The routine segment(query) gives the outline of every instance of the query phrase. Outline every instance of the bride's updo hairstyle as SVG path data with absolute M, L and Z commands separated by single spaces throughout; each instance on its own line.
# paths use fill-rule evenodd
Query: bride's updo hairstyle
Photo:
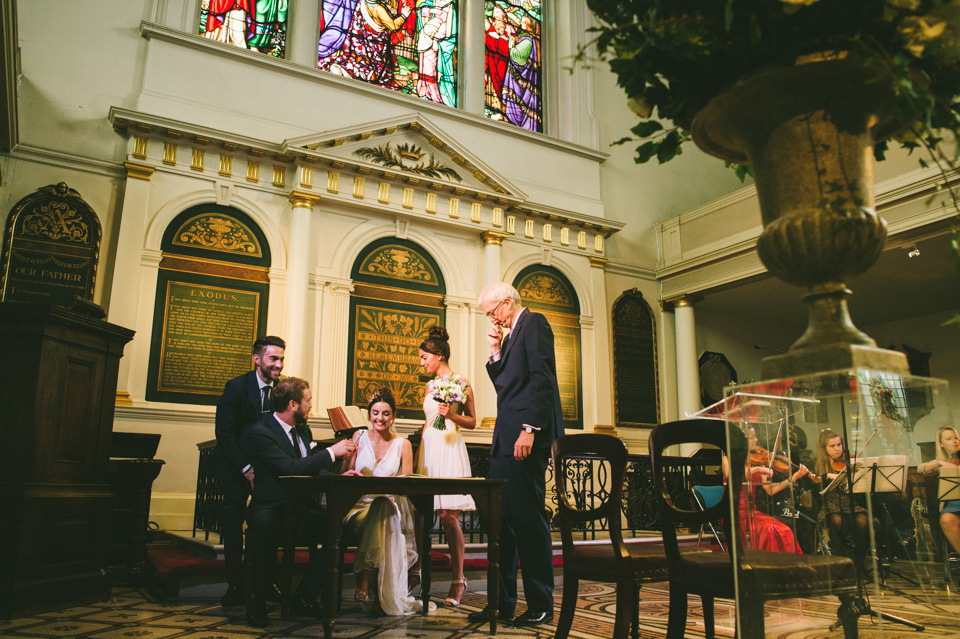
M 387 403 L 395 414 L 396 411 L 396 404 L 395 399 L 391 391 L 388 387 L 384 386 L 375 389 L 368 399 L 368 413 L 374 404 L 381 402 Z
M 445 328 L 441 326 L 434 326 L 429 329 L 428 336 L 420 345 L 419 348 L 424 351 L 432 354 L 441 356 L 445 361 L 449 362 L 450 356 L 449 336 Z
M 374 404 L 383 402 L 389 405 L 393 414 L 393 418 L 390 423 L 389 432 L 393 435 L 397 434 L 395 429 L 396 409 L 396 402 L 394 397 L 389 388 L 384 386 L 376 388 L 369 398 L 367 410 L 368 410 L 368 430 L 374 430 L 372 419 L 370 419 L 370 412 Z

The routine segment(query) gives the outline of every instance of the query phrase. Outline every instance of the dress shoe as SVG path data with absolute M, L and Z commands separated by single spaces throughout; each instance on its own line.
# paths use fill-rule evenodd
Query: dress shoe
M 470 622 L 479 622 L 488 623 L 494 619 L 494 609 L 489 606 L 480 611 L 469 613 L 467 617 Z M 504 622 L 511 622 L 514 620 L 514 616 L 513 612 L 501 611 L 496 614 L 496 620 Z
M 513 620 L 513 624 L 520 626 L 532 626 L 551 622 L 553 619 L 553 611 L 538 612 L 527 610 Z
M 246 617 L 247 625 L 252 627 L 263 628 L 268 624 L 266 602 L 261 599 L 254 597 L 246 604 Z
M 224 608 L 238 607 L 244 605 L 244 600 L 243 593 L 240 587 L 235 585 L 229 585 L 221 600 L 221 606 Z
M 317 602 L 316 597 L 311 597 L 303 595 L 295 595 L 291 603 L 291 610 L 294 615 L 305 616 L 316 618 L 321 618 L 323 615 L 322 607 Z

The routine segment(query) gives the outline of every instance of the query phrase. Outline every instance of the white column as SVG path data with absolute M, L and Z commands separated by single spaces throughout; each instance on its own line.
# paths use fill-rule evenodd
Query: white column
M 309 365 L 310 360 L 305 351 L 305 319 L 307 311 L 311 251 L 310 246 L 312 232 L 313 204 L 320 199 L 318 195 L 295 189 L 288 198 L 292 206 L 287 231 L 288 252 L 287 257 L 287 288 L 284 303 L 284 329 L 282 337 L 287 342 L 285 368 L 298 376 L 305 374 L 304 367 Z
M 286 49 L 286 58 L 291 62 L 314 69 L 317 69 L 317 51 L 319 32 L 319 8 L 317 0 L 291 0 L 288 15 Z
M 675 318 L 671 305 L 660 301 L 658 341 L 659 345 L 659 355 L 658 360 L 662 366 L 660 373 L 661 377 L 661 407 L 660 422 L 663 423 L 679 419 L 676 386 L 677 376 L 676 337 Z
M 322 284 L 322 312 L 320 316 L 320 331 L 318 349 L 320 356 L 318 371 L 320 375 L 315 392 L 314 413 L 324 416 L 326 408 L 343 405 L 346 398 L 350 295 L 353 289 L 352 283 L 348 280 L 328 280 Z
M 693 300 L 687 295 L 674 301 L 675 315 L 676 339 L 678 419 L 687 419 L 687 413 L 696 412 L 701 408 L 699 386 L 699 377 Z M 680 452 L 683 455 L 688 455 L 700 448 L 696 445 L 683 445 Z
M 155 295 L 155 289 L 146 291 L 140 287 L 140 266 L 148 215 L 150 188 L 150 179 L 155 169 L 151 167 L 126 161 L 125 166 L 127 174 L 120 219 L 117 247 L 109 294 L 106 302 L 107 310 L 107 321 L 123 327 L 136 330 L 138 325 L 138 314 L 141 298 L 152 301 Z M 130 373 L 133 360 L 131 354 L 136 346 L 130 344 L 126 349 L 128 355 L 120 359 L 117 392 L 117 405 L 131 405 L 131 390 Z M 133 340 L 150 342 L 150 334 L 138 333 Z M 138 397 L 142 400 L 142 389 L 138 389 Z M 146 359 L 141 367 L 146 369 Z
M 593 316 L 592 349 L 595 361 L 592 369 L 583 368 L 581 372 L 585 382 L 589 379 L 595 390 L 595 424 L 615 426 L 613 412 L 613 390 L 611 354 L 610 321 L 606 298 L 605 277 L 605 266 L 608 260 L 600 257 L 589 257 L 590 268 Z M 585 333 L 583 344 L 588 344 Z M 587 370 L 592 371 L 591 375 L 584 374 Z
M 501 281 L 501 250 L 503 239 L 507 238 L 507 234 L 499 231 L 485 231 L 480 235 L 484 242 L 484 252 L 483 256 L 484 262 L 484 286 Z
M 463 28 L 460 34 L 460 44 L 458 51 L 462 67 L 459 71 L 460 76 L 459 91 L 459 106 L 469 113 L 482 115 L 484 111 L 484 94 L 485 34 L 483 21 L 484 5 L 481 1 L 459 4 L 465 14 L 461 23 Z

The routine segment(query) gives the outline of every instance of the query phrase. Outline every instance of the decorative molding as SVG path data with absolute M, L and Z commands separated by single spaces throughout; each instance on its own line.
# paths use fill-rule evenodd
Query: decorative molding
M 295 189 L 289 194 L 288 199 L 294 208 L 300 207 L 312 210 L 314 204 L 320 200 L 320 196 L 316 194 L 298 189 Z
M 497 231 L 488 230 L 480 234 L 485 246 L 486 245 L 502 245 L 504 239 L 510 236 L 505 233 Z
M 607 258 L 603 258 L 595 256 L 588 256 L 589 263 L 592 268 L 597 268 L 603 270 L 606 266 L 609 260 Z
M 155 168 L 151 166 L 127 161 L 126 160 L 123 164 L 127 177 L 145 180 L 149 180 L 155 171 Z

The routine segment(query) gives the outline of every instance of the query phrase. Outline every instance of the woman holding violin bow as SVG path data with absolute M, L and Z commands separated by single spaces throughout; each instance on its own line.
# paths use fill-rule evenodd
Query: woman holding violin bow
M 830 536 L 832 553 L 850 557 L 861 562 L 869 546 L 868 521 L 864 494 L 853 494 L 854 516 L 853 526 L 850 525 L 851 499 L 847 483 L 843 482 L 823 495 L 823 504 L 822 511 Z M 847 468 L 847 463 L 854 463 L 844 445 L 842 437 L 831 428 L 821 430 L 818 441 L 815 471 L 830 482 Z M 851 529 L 856 533 L 858 552 L 855 558 L 852 541 L 848 533 Z
M 791 528 L 779 520 L 756 509 L 756 491 L 748 489 L 741 491 L 740 502 L 740 518 L 741 534 L 745 537 L 749 536 L 751 547 L 764 550 L 803 553 Z M 756 429 L 750 428 L 748 432 L 749 456 L 746 470 L 747 480 L 746 486 L 757 485 L 769 496 L 776 495 L 809 474 L 809 470 L 803 465 L 796 466 L 796 471 L 784 455 L 773 455 L 757 445 Z M 777 468 L 785 472 L 793 470 L 785 480 L 771 482 Z M 724 472 L 727 473 L 726 458 L 724 458 Z
M 939 472 L 940 468 L 946 466 L 960 466 L 960 458 L 957 453 L 960 448 L 960 439 L 957 432 L 952 426 L 944 425 L 939 428 L 936 433 L 936 459 L 922 463 L 917 467 L 920 473 L 926 475 Z M 960 500 L 949 500 L 941 502 L 940 526 L 945 537 L 953 549 L 953 555 L 960 553 Z

